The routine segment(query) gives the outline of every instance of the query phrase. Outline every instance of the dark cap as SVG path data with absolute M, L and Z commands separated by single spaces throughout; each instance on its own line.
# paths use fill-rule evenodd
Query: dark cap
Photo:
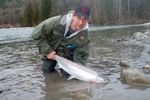
M 75 16 L 84 16 L 88 19 L 89 19 L 90 13 L 90 7 L 88 5 L 84 4 L 80 4 L 76 7 L 75 12 Z

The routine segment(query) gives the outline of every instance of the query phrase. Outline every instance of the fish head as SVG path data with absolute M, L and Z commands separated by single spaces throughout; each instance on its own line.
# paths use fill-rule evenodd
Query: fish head
M 102 75 L 103 74 L 100 74 L 96 77 L 95 82 L 98 83 L 109 83 L 110 81 L 107 77 Z

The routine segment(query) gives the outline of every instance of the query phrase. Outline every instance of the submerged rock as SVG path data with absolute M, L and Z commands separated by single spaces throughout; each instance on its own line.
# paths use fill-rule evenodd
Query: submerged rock
M 0 88 L 0 94 L 5 91 L 10 91 L 11 89 L 11 88 L 1 85 Z
M 150 54 L 150 51 L 148 51 L 146 52 Z
M 129 62 L 125 60 L 121 60 L 120 63 L 120 65 L 126 67 L 130 67 Z
M 42 65 L 44 64 L 35 64 L 34 66 L 34 70 L 38 69 L 42 69 Z
M 134 69 L 123 69 L 121 72 L 121 80 L 125 81 L 123 82 L 131 83 L 142 84 L 146 85 L 150 85 L 150 79 L 144 74 Z
M 122 42 L 131 40 L 130 39 L 130 37 L 129 36 L 126 36 L 122 37 L 122 38 L 117 40 L 117 42 Z

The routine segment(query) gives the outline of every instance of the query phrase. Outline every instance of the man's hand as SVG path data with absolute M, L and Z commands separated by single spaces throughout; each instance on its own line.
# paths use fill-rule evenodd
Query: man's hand
M 91 80 L 87 81 L 91 84 L 96 82 L 94 80 Z
M 54 60 L 54 56 L 56 53 L 57 52 L 53 51 L 51 53 L 47 55 L 47 58 L 53 60 Z

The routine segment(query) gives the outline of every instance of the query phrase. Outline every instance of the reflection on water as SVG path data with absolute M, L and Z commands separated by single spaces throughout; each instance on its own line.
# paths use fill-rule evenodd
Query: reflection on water
M 92 84 L 74 79 L 67 82 L 67 77 L 63 76 L 59 76 L 57 72 L 47 74 L 43 74 L 41 70 L 36 68 L 36 64 L 41 64 L 40 55 L 36 55 L 37 49 L 31 37 L 31 33 L 34 28 L 20 28 L 4 29 L 0 29 L 0 83 L 0 96 L 1 100 L 24 100 L 28 99 L 37 100 L 148 100 L 150 96 L 149 95 L 150 90 L 149 86 L 136 85 L 130 84 L 125 83 L 120 81 L 120 70 L 124 68 L 118 64 L 120 60 L 128 60 L 132 68 L 141 69 L 143 65 L 146 65 L 149 61 L 149 57 L 147 53 L 150 49 L 149 44 L 142 44 L 135 41 L 129 41 L 122 43 L 116 40 L 126 36 L 130 37 L 136 32 L 140 32 L 149 31 L 149 27 L 141 25 L 134 25 L 130 26 L 92 26 L 89 30 L 91 39 L 90 44 L 90 55 L 87 61 L 86 65 L 92 69 L 101 73 L 107 76 L 112 81 L 107 84 Z
M 46 95 L 45 99 L 48 100 L 69 100 L 67 99 L 72 98 L 72 100 L 87 100 L 94 97 L 93 96 L 93 95 L 97 95 L 96 90 L 98 90 L 102 87 L 103 87 L 108 84 L 90 84 L 86 82 L 81 81 L 74 79 L 69 81 L 65 81 L 68 79 L 64 76 L 60 77 L 55 71 L 54 73 L 46 74 L 44 74 L 45 78 L 46 87 L 42 90 L 46 91 Z

